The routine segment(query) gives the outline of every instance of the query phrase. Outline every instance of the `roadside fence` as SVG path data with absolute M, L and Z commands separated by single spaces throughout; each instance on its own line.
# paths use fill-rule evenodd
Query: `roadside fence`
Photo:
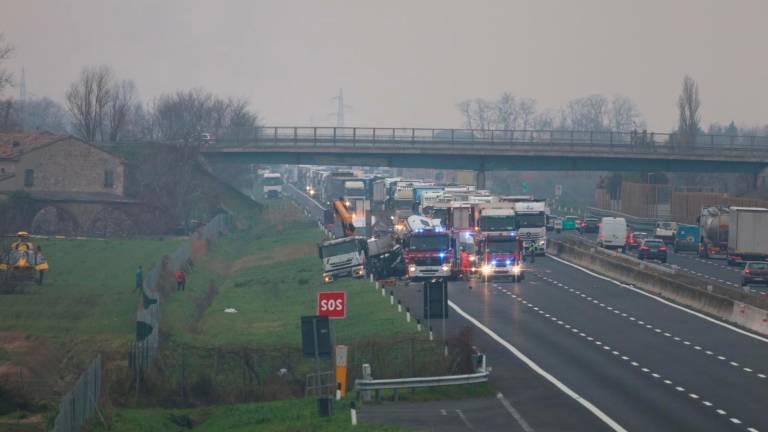
M 102 362 L 101 357 L 99 354 L 83 373 L 74 387 L 65 395 L 60 403 L 58 413 L 54 425 L 53 432 L 79 432 L 92 415 L 98 412 L 98 406 L 100 395 Z
M 160 341 L 159 342 L 161 297 L 161 280 L 164 272 L 175 272 L 186 267 L 193 259 L 193 242 L 212 240 L 226 233 L 229 227 L 231 214 L 227 211 L 214 217 L 205 225 L 196 230 L 189 240 L 155 264 L 145 277 L 142 304 L 136 314 L 136 341 L 129 344 L 128 355 L 129 365 L 133 373 L 133 378 L 138 386 L 142 372 L 151 365 L 158 352 Z

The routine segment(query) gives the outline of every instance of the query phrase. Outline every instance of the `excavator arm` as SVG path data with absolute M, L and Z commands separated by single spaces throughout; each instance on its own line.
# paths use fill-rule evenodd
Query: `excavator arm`
M 352 214 L 350 214 L 345 202 L 341 199 L 334 201 L 334 209 L 337 219 L 341 224 L 343 230 L 344 236 L 348 237 L 350 236 L 354 236 L 355 232 L 355 228 L 353 222 L 353 218 Z

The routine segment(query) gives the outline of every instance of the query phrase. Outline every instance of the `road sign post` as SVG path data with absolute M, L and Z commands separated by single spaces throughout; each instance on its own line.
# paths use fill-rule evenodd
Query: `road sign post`
M 347 300 L 345 291 L 330 291 L 326 292 L 322 292 L 318 293 L 317 302 L 317 315 L 327 317 L 330 319 L 342 319 L 346 318 L 346 306 Z

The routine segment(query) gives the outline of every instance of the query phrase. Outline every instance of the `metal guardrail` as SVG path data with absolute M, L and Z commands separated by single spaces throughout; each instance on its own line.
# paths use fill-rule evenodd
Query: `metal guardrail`
M 740 157 L 768 154 L 768 136 L 735 136 L 702 134 L 690 137 L 674 133 L 555 130 L 498 130 L 354 127 L 345 128 L 329 127 L 260 127 L 239 129 L 209 145 L 211 147 L 233 145 L 300 145 L 353 147 L 360 146 L 405 146 L 412 147 L 417 145 L 448 146 L 499 146 L 518 147 L 535 146 L 535 150 L 557 152 L 567 150 L 573 151 L 584 150 L 592 152 L 610 150 L 613 154 L 638 155 L 656 154 L 692 157 L 705 156 L 722 158 L 727 156 Z
M 652 232 L 656 227 L 657 219 L 645 218 L 641 218 L 615 211 L 591 207 L 588 208 L 589 215 L 597 218 L 606 217 L 621 217 L 626 219 L 627 223 L 632 229 Z
M 419 388 L 455 385 L 460 385 L 487 382 L 490 373 L 486 371 L 472 374 L 432 377 L 403 378 L 397 379 L 383 379 L 373 380 L 357 379 L 355 382 L 355 391 L 367 391 L 391 389 L 396 389 Z

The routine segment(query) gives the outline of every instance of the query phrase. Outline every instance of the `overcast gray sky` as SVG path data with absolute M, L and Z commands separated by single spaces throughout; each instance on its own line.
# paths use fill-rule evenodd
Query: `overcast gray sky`
M 432 1 L 410 0 L 347 1 L 169 0 L 0 0 L 0 30 L 17 47 L 16 56 L 9 66 L 19 77 L 22 64 L 26 67 L 29 92 L 62 100 L 64 91 L 84 65 L 110 64 L 121 77 L 133 79 L 146 100 L 166 91 L 202 87 L 224 95 L 247 97 L 268 125 L 333 125 L 334 97 L 341 87 L 350 110 L 346 111 L 347 125 L 413 127 L 460 127 L 462 120 L 455 107 L 461 99 L 477 97 L 493 98 L 505 90 L 539 100 L 539 107 L 560 107 L 572 98 L 597 93 L 627 95 L 636 101 L 652 129 L 663 130 L 676 126 L 676 100 L 683 75 L 689 73 L 700 83 L 703 120 L 760 125 L 768 124 L 768 0 L 692 0 Z

